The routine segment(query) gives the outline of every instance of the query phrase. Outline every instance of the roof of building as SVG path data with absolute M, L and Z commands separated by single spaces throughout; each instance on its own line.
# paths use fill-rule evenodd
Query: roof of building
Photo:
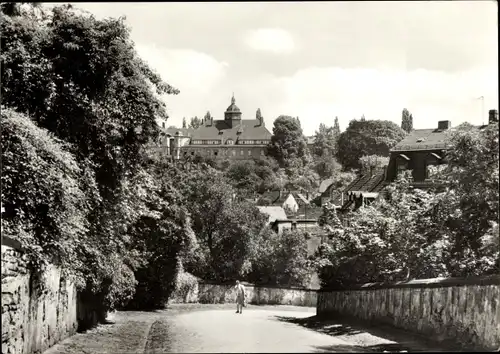
M 263 124 L 261 124 L 256 118 L 251 120 L 241 120 L 236 124 L 232 125 L 224 120 L 214 120 L 212 125 L 208 126 L 201 126 L 198 128 L 191 131 L 190 135 L 193 140 L 200 139 L 198 140 L 221 139 L 224 141 L 231 139 L 234 141 L 239 140 L 270 140 L 272 135 Z
M 192 128 L 183 128 L 169 127 L 167 128 L 160 128 L 160 130 L 171 136 L 175 136 L 178 131 L 179 133 L 179 135 L 182 136 L 187 137 L 191 136 L 192 132 L 196 129 Z
M 377 193 L 381 191 L 385 185 L 385 171 L 381 171 L 373 174 L 366 174 L 362 175 L 357 178 L 341 192 L 345 194 L 356 192 L 357 195 L 359 192 L 370 193 Z M 342 198 L 340 194 L 338 197 L 333 200 L 333 204 L 337 206 L 341 206 L 342 202 Z M 343 208 L 349 202 L 345 200 L 346 198 L 344 194 L 344 202 Z M 370 194 L 366 196 L 372 196 Z
M 324 180 L 320 183 L 319 190 L 318 190 L 321 194 L 327 191 L 328 188 L 333 184 L 335 180 L 332 178 Z
M 239 113 L 240 111 L 239 107 L 236 106 L 235 102 L 234 93 L 231 100 L 231 103 L 226 110 L 226 112 Z
M 456 130 L 456 127 L 443 130 L 437 129 L 419 129 L 413 130 L 390 151 L 399 151 L 432 150 L 437 150 L 446 149 L 448 146 L 446 141 L 450 133 Z M 473 126 L 474 127 L 481 130 L 489 126 L 487 125 Z
M 282 207 L 278 206 L 257 206 L 257 207 L 261 213 L 269 215 L 268 216 L 268 222 L 273 224 L 276 220 L 280 220 L 287 219 L 287 216 L 284 209 Z
M 419 130 L 414 130 L 395 146 L 391 151 L 402 151 L 425 150 L 445 149 L 447 147 L 446 140 L 450 133 L 453 129 L 442 130 L 436 129 L 417 129 Z

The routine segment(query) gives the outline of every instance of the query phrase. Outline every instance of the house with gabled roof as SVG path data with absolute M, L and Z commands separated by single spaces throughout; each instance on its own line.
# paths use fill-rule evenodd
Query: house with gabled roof
M 414 130 L 401 141 L 392 148 L 390 152 L 390 160 L 387 169 L 386 182 L 390 183 L 396 179 L 399 173 L 406 170 L 412 170 L 413 186 L 420 188 L 428 188 L 432 186 L 436 186 L 439 182 L 430 179 L 430 166 L 446 164 L 446 150 L 448 149 L 447 140 L 452 129 L 450 121 L 439 121 L 436 128 Z M 489 116 L 488 125 L 475 126 L 478 129 L 482 129 L 493 123 L 498 123 L 498 110 L 489 110 Z

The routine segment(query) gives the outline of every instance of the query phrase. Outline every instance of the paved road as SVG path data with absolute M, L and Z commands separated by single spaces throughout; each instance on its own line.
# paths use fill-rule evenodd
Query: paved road
M 112 324 L 104 325 L 84 333 L 76 335 L 49 349 L 45 354 L 107 353 L 146 353 L 253 352 L 370 352 L 385 350 L 391 352 L 436 350 L 436 348 L 429 348 L 415 342 L 398 343 L 385 337 L 338 323 L 320 323 L 314 320 L 315 309 L 310 309 L 287 307 L 263 307 L 251 306 L 241 315 L 227 308 L 190 309 L 182 308 L 156 312 L 118 312 L 111 319 Z

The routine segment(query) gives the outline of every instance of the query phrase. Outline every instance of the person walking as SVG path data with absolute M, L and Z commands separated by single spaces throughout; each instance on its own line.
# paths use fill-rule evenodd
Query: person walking
M 235 288 L 236 290 L 236 297 L 237 309 L 236 313 L 242 314 L 242 308 L 244 307 L 245 303 L 245 294 L 246 296 L 245 289 L 245 288 L 237 279 Z

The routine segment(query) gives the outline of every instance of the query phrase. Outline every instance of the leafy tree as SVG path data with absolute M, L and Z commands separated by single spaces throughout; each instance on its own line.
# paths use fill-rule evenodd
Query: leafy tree
M 319 176 L 322 180 L 323 179 L 329 178 L 342 171 L 342 167 L 333 156 L 324 156 L 314 160 L 313 165 L 313 169 Z
M 40 8 L 42 3 L 40 2 L 6 2 L 8 3 L 3 3 L 0 5 L 0 9 L 3 14 L 7 16 L 20 16 L 22 13 L 22 6 L 26 4 L 29 5 L 34 8 Z
M 273 134 L 268 149 L 268 154 L 275 159 L 279 163 L 281 167 L 289 167 L 293 160 L 298 159 L 305 159 L 307 147 L 300 123 L 298 119 L 288 116 L 281 115 L 274 121 Z
M 315 137 L 312 151 L 313 155 L 318 157 L 329 156 L 334 156 L 336 149 L 336 145 L 337 141 L 336 140 L 337 136 L 336 136 L 332 127 L 327 127 L 325 124 L 321 123 L 319 127 L 319 131 L 315 131 Z
M 184 117 L 183 116 L 182 127 L 183 128 L 187 128 L 186 118 Z
M 190 250 L 197 249 L 197 241 L 191 227 L 191 222 L 188 211 L 181 203 L 182 197 L 172 186 L 170 178 L 163 172 L 167 167 L 163 161 L 152 161 L 153 165 L 148 171 L 144 171 L 141 176 L 141 191 L 140 195 L 144 196 L 142 209 L 140 215 L 132 225 L 130 232 L 132 239 L 132 249 L 142 255 L 141 263 L 135 269 L 137 284 L 136 291 L 129 307 L 154 309 L 164 307 L 175 287 L 175 280 L 177 275 L 182 269 L 182 256 L 187 254 Z
M 359 161 L 362 156 L 373 155 L 377 155 L 385 157 L 389 156 L 389 150 L 405 137 L 405 132 L 394 123 L 390 121 L 368 120 L 362 121 L 352 120 L 349 124 L 348 128 L 339 136 L 338 145 L 337 157 L 345 170 L 354 169 L 358 169 L 361 167 Z
M 196 116 L 191 118 L 189 124 L 189 128 L 197 129 L 198 128 L 203 124 L 201 119 Z
M 368 156 L 364 156 L 360 158 L 360 160 L 361 170 L 363 174 L 368 173 L 374 173 L 377 171 L 379 171 L 388 165 L 389 161 L 389 159 L 390 158 L 381 156 L 375 155 L 370 155 Z
M 499 162 L 498 129 L 498 124 L 493 124 L 482 130 L 466 126 L 451 134 L 449 141 L 451 146 L 446 155 L 448 164 L 444 173 L 450 189 L 446 199 L 441 203 L 441 208 L 449 211 L 448 226 L 453 237 L 453 256 L 456 260 L 453 269 L 453 274 L 475 274 L 493 269 L 499 270 L 498 254 L 484 254 L 484 243 L 490 237 L 486 235 L 494 235 L 499 216 L 498 167 Z
M 252 262 L 252 270 L 248 279 L 258 284 L 288 286 L 306 286 L 311 275 L 312 269 L 309 263 L 307 253 L 307 241 L 304 232 L 288 230 L 279 235 L 268 228 L 264 228 L 255 241 Z
M 235 200 L 235 192 L 222 173 L 207 166 L 192 170 L 187 173 L 173 172 L 174 179 L 179 186 L 183 201 L 187 207 L 192 217 L 192 227 L 197 237 L 200 248 L 194 255 L 190 255 L 191 261 L 185 261 L 185 268 L 188 272 L 205 279 L 217 281 L 223 281 L 245 276 L 249 269 L 249 260 L 250 244 L 265 224 L 265 218 L 254 205 Z
M 98 20 L 88 14 L 74 10 L 69 5 L 56 7 L 39 17 L 29 15 L 15 16 L 4 16 L 1 26 L 3 37 L 1 92 L 4 105 L 28 114 L 38 126 L 47 130 L 66 143 L 79 165 L 86 168 L 95 177 L 98 193 L 92 196 L 92 210 L 87 219 L 89 227 L 87 234 L 89 242 L 78 246 L 79 260 L 87 271 L 87 289 L 93 293 L 101 292 L 103 303 L 112 304 L 119 300 L 115 298 L 121 285 L 128 283 L 133 287 L 133 282 L 122 281 L 131 273 L 119 264 L 133 262 L 127 248 L 129 244 L 126 233 L 127 225 L 138 215 L 126 204 L 136 200 L 126 182 L 139 172 L 144 159 L 144 144 L 157 138 L 159 130 L 154 117 L 167 118 L 165 105 L 160 96 L 164 94 L 177 94 L 177 90 L 162 81 L 160 77 L 138 57 L 123 19 L 110 19 Z M 116 276 L 116 269 L 123 269 L 121 278 Z M 125 288 L 124 297 L 129 296 Z
M 413 118 L 411 113 L 405 108 L 402 112 L 402 120 L 401 127 L 406 133 L 410 133 L 413 129 Z
M 236 161 L 231 164 L 226 172 L 226 175 L 231 182 L 234 187 L 241 192 L 247 193 L 251 193 L 255 191 L 259 186 L 262 182 L 261 178 L 256 174 L 256 166 L 254 161 L 248 160 L 242 161 Z
M 418 190 L 412 190 L 406 177 L 399 180 L 388 188 L 388 201 L 382 200 L 369 206 L 360 209 L 345 217 L 342 225 L 332 210 L 326 210 L 320 222 L 330 235 L 330 241 L 318 251 L 318 264 L 320 277 L 324 286 L 335 287 L 344 287 L 358 283 L 384 281 L 407 280 L 411 278 L 431 277 L 435 276 L 446 275 L 446 270 L 441 259 L 434 259 L 433 265 L 424 261 L 430 261 L 429 250 L 429 241 L 425 232 L 430 225 L 429 219 L 424 217 L 426 211 L 432 210 L 434 200 L 432 194 Z

